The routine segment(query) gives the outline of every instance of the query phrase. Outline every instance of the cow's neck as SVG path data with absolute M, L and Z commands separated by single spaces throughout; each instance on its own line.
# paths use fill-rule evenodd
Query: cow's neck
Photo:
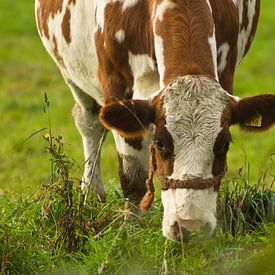
M 205 75 L 214 79 L 218 79 L 217 74 L 217 66 L 216 62 L 217 58 L 216 48 L 215 31 L 211 8 L 207 0 L 202 0 L 194 1 L 184 0 L 182 1 L 164 1 L 156 7 L 154 17 L 155 48 L 161 84 L 164 87 L 172 80 L 180 76 L 187 75 Z

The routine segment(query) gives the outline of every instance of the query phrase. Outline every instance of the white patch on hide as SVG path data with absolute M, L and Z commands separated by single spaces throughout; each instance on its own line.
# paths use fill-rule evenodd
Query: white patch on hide
M 242 99 L 240 97 L 231 95 L 232 94 L 228 94 L 228 97 L 232 98 L 234 101 L 238 102 Z
M 137 78 L 141 76 L 145 73 L 150 71 L 154 71 L 156 69 L 154 60 L 148 55 L 146 54 L 133 54 L 130 50 L 128 53 L 129 58 L 128 62 L 131 68 L 134 78 Z
M 158 70 L 159 74 L 159 81 L 160 89 L 163 89 L 165 86 L 164 81 L 165 71 L 165 67 L 164 52 L 163 39 L 162 37 L 155 34 L 154 37 L 155 53 L 157 61 Z
M 143 149 L 139 151 L 135 149 L 127 143 L 126 143 L 124 138 L 120 136 L 115 130 L 112 131 L 116 146 L 119 155 L 130 156 L 132 156 L 136 158 L 139 162 L 144 171 L 148 171 L 148 164 L 149 154 L 148 150 L 151 140 L 151 135 L 149 134 L 146 139 L 145 137 L 142 142 L 142 147 Z
M 154 41 L 155 49 L 155 54 L 156 56 L 159 75 L 159 83 L 160 89 L 162 89 L 166 86 L 164 84 L 165 68 L 164 55 L 163 38 L 157 34 L 156 29 L 156 25 L 157 21 L 162 21 L 164 17 L 165 12 L 169 9 L 173 8 L 177 5 L 175 3 L 171 2 L 168 0 L 164 0 L 159 4 L 155 6 L 154 5 L 154 10 L 152 18 L 153 22 Z
M 215 34 L 215 27 L 213 27 L 213 35 L 209 37 L 208 38 L 208 42 L 210 46 L 212 58 L 213 67 L 214 69 L 215 78 L 218 82 L 217 65 L 217 48 Z
M 247 7 L 248 13 L 247 15 L 248 19 L 248 24 L 246 29 L 244 28 L 240 30 L 238 37 L 238 51 L 237 62 L 235 67 L 237 67 L 241 61 L 245 53 L 245 49 L 247 45 L 250 41 L 249 42 L 249 37 L 251 33 L 252 29 L 253 21 L 256 11 L 256 5 L 257 1 L 255 0 L 249 0 L 247 1 L 248 9 Z M 241 27 L 243 21 L 244 1 L 239 1 L 239 23 Z
M 147 99 L 151 95 L 157 90 L 159 89 L 159 79 L 156 67 L 155 62 L 149 55 L 145 54 L 133 54 L 130 50 L 128 53 L 129 58 L 128 62 L 131 68 L 132 73 L 134 78 L 134 82 L 133 91 L 134 91 L 133 98 L 136 99 Z
M 100 28 L 102 31 L 104 28 L 105 15 L 104 17 L 106 5 L 111 1 L 109 0 L 95 0 L 94 2 L 93 0 L 95 7 L 95 13 L 96 31 Z
M 104 27 L 104 23 L 105 19 L 104 13 L 105 15 L 105 9 L 108 4 L 113 4 L 117 2 L 122 2 L 122 10 L 124 11 L 129 8 L 133 7 L 139 3 L 141 1 L 139 0 L 94 0 L 95 5 L 95 9 L 96 13 L 95 14 L 96 30 L 98 30 L 100 27 L 103 31 Z
M 118 0 L 119 2 L 123 2 L 123 11 L 127 9 L 131 8 L 138 4 L 140 1 L 141 0 Z
M 41 35 L 41 39 L 45 47 L 58 66 L 63 76 L 66 81 L 70 80 L 76 84 L 79 88 L 92 97 L 101 105 L 103 104 L 103 98 L 102 89 L 97 77 L 97 60 L 94 42 L 94 20 L 91 19 L 94 17 L 94 0 L 88 0 L 86 1 L 76 1 L 76 4 L 68 7 L 71 13 L 70 24 L 71 43 L 68 44 L 63 35 L 62 30 L 62 23 L 64 15 L 65 14 L 67 5 L 63 4 L 61 12 L 55 15 L 54 17 L 50 16 L 48 20 L 48 26 L 50 38 L 49 40 L 45 37 Z M 65 66 L 65 68 L 61 66 L 56 59 L 55 54 L 55 46 L 53 42 L 53 36 L 56 39 L 58 52 L 63 59 Z M 104 1 L 97 1 L 101 3 L 101 8 Z M 40 2 L 36 0 L 36 6 Z
M 125 31 L 121 29 L 115 33 L 115 37 L 118 43 L 121 44 L 124 42 L 125 38 Z
M 212 8 L 210 3 L 209 0 L 206 0 L 207 5 L 208 4 L 211 14 L 212 14 Z
M 177 5 L 169 0 L 163 0 L 161 3 L 156 6 L 154 17 L 154 20 L 157 20 L 162 21 L 164 17 L 165 12 L 169 9 L 173 8 Z
M 220 75 L 224 70 L 227 64 L 227 59 L 230 48 L 229 44 L 226 42 L 224 43 L 219 47 L 218 52 L 218 56 L 220 56 L 220 61 L 218 65 L 218 74 Z

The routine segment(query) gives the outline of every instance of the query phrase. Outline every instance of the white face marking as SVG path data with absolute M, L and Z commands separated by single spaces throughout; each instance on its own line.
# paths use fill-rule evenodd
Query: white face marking
M 174 239 L 172 228 L 176 221 L 180 225 L 183 221 L 187 222 L 191 220 L 192 221 L 200 221 L 201 226 L 207 226 L 208 232 L 204 232 L 208 235 L 211 235 L 216 226 L 216 207 L 217 193 L 210 189 L 201 190 L 183 189 L 169 189 L 169 190 L 161 192 L 161 197 L 164 208 L 162 231 L 164 236 L 170 239 Z
M 218 71 L 219 75 L 223 72 L 227 64 L 227 58 L 230 48 L 229 44 L 226 42 L 224 43 L 219 47 L 218 52 L 218 56 L 220 56 L 220 63 L 218 65 Z
M 221 130 L 221 116 L 227 104 L 227 93 L 223 90 L 219 84 L 205 77 L 199 77 L 186 76 L 177 79 L 169 84 L 164 93 L 163 100 L 165 112 L 166 124 L 166 128 L 171 135 L 173 140 L 175 158 L 173 172 L 169 178 L 175 179 L 198 178 L 212 178 L 212 167 L 214 159 L 213 147 L 216 139 Z M 205 190 L 198 190 L 176 189 L 162 192 L 162 200 L 164 207 L 164 215 L 163 226 L 164 234 L 169 235 L 170 226 L 181 219 L 186 220 L 202 220 L 204 224 L 209 223 L 211 230 L 215 227 L 215 221 L 216 193 L 213 189 Z
M 121 29 L 115 33 L 115 37 L 118 43 L 121 44 L 124 42 L 125 38 L 125 31 Z
M 246 29 L 244 28 L 240 30 L 238 38 L 238 54 L 236 66 L 236 68 L 242 59 L 245 53 L 245 49 L 249 41 L 249 37 L 251 33 L 253 21 L 256 11 L 256 0 L 249 0 L 248 2 L 247 0 L 247 5 L 248 15 L 247 13 L 248 20 L 248 24 Z M 240 1 L 238 2 L 239 6 L 239 20 L 241 26 L 243 19 L 244 1 Z
M 164 96 L 164 108 L 166 112 L 165 116 L 166 120 L 166 128 L 173 138 L 175 159 L 174 162 L 174 171 L 170 178 L 177 179 L 183 179 L 187 177 L 198 177 L 207 178 L 212 177 L 212 165 L 214 157 L 213 151 L 214 143 L 218 134 L 222 130 L 221 125 L 221 117 L 227 103 L 227 93 L 223 90 L 219 84 L 205 77 L 199 77 L 185 76 L 174 81 L 166 88 Z

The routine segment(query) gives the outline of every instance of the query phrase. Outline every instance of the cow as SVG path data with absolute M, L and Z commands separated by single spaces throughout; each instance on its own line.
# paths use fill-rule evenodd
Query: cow
M 124 195 L 145 210 L 149 208 L 154 198 L 153 175 L 157 173 L 161 186 L 161 198 L 164 209 L 162 227 L 163 236 L 173 240 L 180 240 L 191 232 L 200 231 L 206 236 L 211 236 L 216 226 L 216 210 L 217 192 L 227 169 L 226 156 L 231 141 L 230 126 L 238 124 L 244 130 L 258 132 L 269 128 L 275 123 L 275 95 L 265 94 L 241 99 L 233 95 L 233 83 L 234 73 L 238 65 L 250 48 L 257 27 L 261 0 L 60 0 L 35 0 L 36 20 L 39 34 L 46 49 L 57 65 L 76 102 L 73 111 L 76 126 L 83 140 L 85 166 L 81 189 L 85 193 L 92 189 L 97 193 L 101 200 L 105 201 L 105 191 L 102 183 L 100 163 L 100 146 L 109 128 L 112 131 L 118 153 L 120 182 Z

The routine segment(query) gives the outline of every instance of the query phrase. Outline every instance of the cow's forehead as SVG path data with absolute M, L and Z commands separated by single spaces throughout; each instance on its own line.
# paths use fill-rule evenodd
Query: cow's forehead
M 194 146 L 204 143 L 205 149 L 207 149 L 207 142 L 211 147 L 221 129 L 221 120 L 222 114 L 227 105 L 227 94 L 218 83 L 206 77 L 200 77 L 186 76 L 177 79 L 174 81 L 165 89 L 163 97 L 163 106 L 165 114 L 166 126 L 167 129 L 172 136 L 175 147 L 175 154 L 177 150 L 177 145 L 181 147 Z

